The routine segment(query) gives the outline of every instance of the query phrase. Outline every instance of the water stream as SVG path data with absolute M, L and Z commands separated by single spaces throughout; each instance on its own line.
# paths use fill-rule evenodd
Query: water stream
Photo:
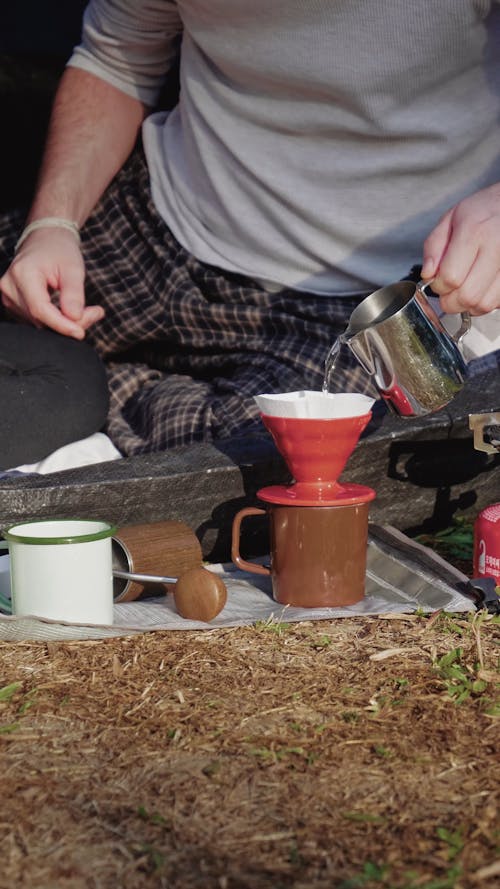
M 336 366 L 339 358 L 341 347 L 346 341 L 344 336 L 341 334 L 333 344 L 329 352 L 325 361 L 324 377 L 322 387 L 322 392 L 327 394 L 330 390 L 330 383 L 335 371 Z

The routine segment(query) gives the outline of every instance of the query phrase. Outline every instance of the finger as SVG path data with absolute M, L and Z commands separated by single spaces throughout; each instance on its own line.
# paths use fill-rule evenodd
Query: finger
M 37 322 L 63 335 L 69 336 L 79 340 L 83 339 L 85 335 L 85 330 L 81 323 L 72 320 L 62 313 L 58 307 L 49 301 L 48 303 L 41 307 L 37 315 Z
M 48 293 L 44 291 L 39 298 L 34 301 L 25 299 L 22 293 L 18 292 L 15 298 L 6 297 L 13 312 L 31 323 L 38 328 L 48 327 L 64 335 L 72 336 L 77 339 L 82 339 L 85 334 L 81 324 L 66 317 L 60 310 L 57 304 L 52 302 Z
M 59 293 L 54 303 L 48 288 L 49 283 L 44 275 L 38 273 L 25 275 L 22 280 L 22 286 L 18 286 L 12 276 L 7 281 L 3 281 L 3 290 L 4 296 L 9 302 L 9 307 L 26 320 L 38 327 L 46 326 L 58 332 L 81 340 L 85 334 L 83 327 L 78 321 L 66 316 L 57 303 Z
M 467 287 L 467 283 L 474 267 L 479 260 L 481 250 L 479 242 L 469 232 L 467 237 L 464 229 L 458 229 L 453 231 L 447 248 L 443 256 L 433 282 L 433 290 L 441 296 L 447 294 L 461 290 L 465 296 Z M 495 271 L 492 266 L 488 273 L 486 261 L 484 268 L 487 279 L 485 283 L 489 285 L 495 276 Z M 482 262 L 478 271 L 474 275 L 472 280 L 480 287 Z
M 59 305 L 61 312 L 73 321 L 81 322 L 85 307 L 84 278 L 83 270 L 78 270 L 72 269 L 61 276 L 58 282 L 59 300 Z
M 7 294 L 3 293 L 2 296 L 1 301 L 8 314 L 18 319 L 30 322 L 32 324 L 37 327 L 42 327 L 31 316 L 26 307 L 21 308 L 14 300 L 10 298 Z
M 456 305 L 460 306 L 462 310 L 467 310 L 473 314 L 481 314 L 492 309 L 483 308 L 489 304 L 488 295 L 493 287 L 498 273 L 498 258 L 489 250 L 480 247 L 475 257 L 474 261 L 462 283 L 458 286 L 446 292 L 442 292 L 442 296 L 452 297 Z
M 424 242 L 423 251 L 423 261 L 421 275 L 424 280 L 428 280 L 436 275 L 443 255 L 447 247 L 451 235 L 452 215 L 452 209 L 444 215 Z
M 29 322 L 35 326 L 40 327 L 41 325 L 32 314 L 29 306 L 23 296 L 23 292 L 9 282 L 2 284 L 2 303 L 9 312 L 19 318 Z
M 104 309 L 100 306 L 89 306 L 85 308 L 82 317 L 79 322 L 84 330 L 88 330 L 92 325 L 99 321 L 104 317 L 105 313 Z
M 474 316 L 479 316 L 500 308 L 500 272 L 497 272 L 492 281 L 481 289 L 481 293 L 479 299 L 470 300 L 460 291 L 453 291 L 445 295 L 440 297 L 440 305 L 444 312 L 448 314 L 453 314 L 459 312 L 467 311 Z

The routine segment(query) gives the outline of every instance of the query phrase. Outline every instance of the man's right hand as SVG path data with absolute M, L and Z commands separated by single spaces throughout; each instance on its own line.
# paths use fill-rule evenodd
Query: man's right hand
M 22 245 L 4 276 L 0 280 L 0 289 L 4 307 L 18 317 L 39 327 L 48 327 L 59 333 L 82 340 L 89 327 L 104 316 L 104 310 L 99 306 L 85 306 L 84 283 L 85 272 L 83 259 L 74 235 L 62 228 L 42 228 L 32 232 Z
M 146 110 L 141 102 L 89 72 L 68 66 L 64 71 L 54 101 L 37 186 L 28 221 L 58 218 L 72 220 L 82 226 L 113 178 L 123 165 L 135 145 Z M 82 339 L 90 326 L 103 317 L 103 308 L 96 306 L 85 307 L 84 285 L 85 269 L 79 246 L 73 232 L 61 227 L 42 227 L 32 230 L 22 243 L 8 270 L 0 280 L 2 301 L 7 310 L 39 327 L 46 326 L 64 335 Z

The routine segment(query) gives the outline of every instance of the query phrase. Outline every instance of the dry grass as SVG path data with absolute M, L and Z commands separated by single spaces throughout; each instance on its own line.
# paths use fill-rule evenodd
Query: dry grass
M 167 887 L 217 889 L 390 887 L 394 889 L 489 889 L 500 884 L 500 835 L 497 817 L 498 769 L 498 663 L 499 619 L 480 613 L 473 616 L 407 616 L 396 619 L 354 619 L 292 625 L 273 624 L 217 631 L 148 634 L 97 642 L 6 644 L 0 646 L 0 705 L 1 783 L 3 798 L 0 887 L 15 887 Z

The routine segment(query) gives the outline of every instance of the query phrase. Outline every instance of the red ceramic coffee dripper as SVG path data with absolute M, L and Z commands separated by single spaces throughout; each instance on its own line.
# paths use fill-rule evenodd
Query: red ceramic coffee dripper
M 353 504 L 372 500 L 376 495 L 372 488 L 356 484 L 340 484 L 338 479 L 372 415 L 370 411 L 365 414 L 347 417 L 315 419 L 311 418 L 281 417 L 261 414 L 262 421 L 273 438 L 277 448 L 287 463 L 295 482 L 288 486 L 271 486 L 260 490 L 257 495 L 267 502 L 308 506 Z

